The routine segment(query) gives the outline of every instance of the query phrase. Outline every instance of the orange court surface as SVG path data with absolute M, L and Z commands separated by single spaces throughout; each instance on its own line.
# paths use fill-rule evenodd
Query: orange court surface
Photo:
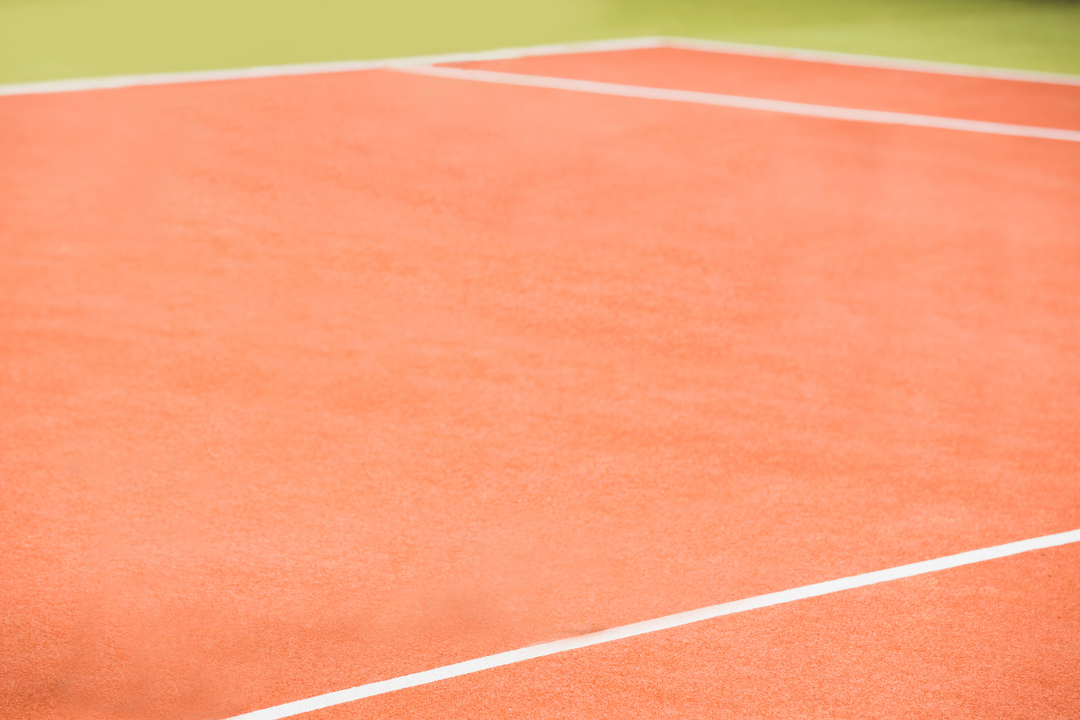
M 971 121 L 974 131 L 702 104 L 429 75 L 393 68 L 0 97 L 0 488 L 0 719 L 69 720 L 275 718 L 898 718 L 1075 719 L 1080 717 L 1080 371 L 1080 142 L 1037 135 L 1039 128 L 1080 131 L 1080 84 L 661 47 L 453 63 L 447 71 L 483 71 Z M 273 707 L 385 680 L 706 607 L 999 545 L 1071 532 L 1064 540 L 1011 555 L 612 640 L 314 709 Z M 1009 135 L 1004 126 L 1036 128 L 1034 136 Z

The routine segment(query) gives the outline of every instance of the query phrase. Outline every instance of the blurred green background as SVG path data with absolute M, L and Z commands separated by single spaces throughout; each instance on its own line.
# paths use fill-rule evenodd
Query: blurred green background
M 347 59 L 372 59 L 580 40 L 664 34 L 1080 74 L 1080 2 L 1064 0 L 398 0 L 389 3 L 372 0 L 0 0 L 0 83 L 121 74 L 223 68 Z

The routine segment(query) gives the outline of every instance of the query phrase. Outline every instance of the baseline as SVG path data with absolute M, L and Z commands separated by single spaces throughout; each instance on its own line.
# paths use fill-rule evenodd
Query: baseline
M 520 74 L 486 70 L 428 66 L 401 66 L 388 69 L 404 73 L 449 79 L 645 99 L 679 102 L 849 121 L 910 126 L 1075 142 L 1080 142 L 1080 131 L 876 110 L 840 107 L 694 91 L 639 86 L 584 80 Z
M 264 78 L 355 72 L 404 66 L 508 60 L 539 56 L 651 49 L 664 46 L 664 39 L 655 37 L 635 38 L 592 41 L 434 55 L 370 60 L 353 60 L 210 70 L 86 78 L 0 85 L 0 96 L 13 96 L 73 92 L 145 86 L 227 81 Z
M 724 616 L 843 591 L 1006 557 L 1022 553 L 1080 542 L 1080 529 L 960 553 L 938 558 L 748 598 L 612 628 L 594 633 L 521 648 L 408 675 L 358 686 L 235 716 L 227 720 L 278 720 L 361 699 L 520 662 L 686 625 Z
M 652 49 L 662 47 L 854 66 L 1016 81 L 1080 86 L 1080 76 L 1058 73 L 1031 71 L 801 49 L 674 37 L 647 36 L 634 38 L 614 39 L 423 56 L 366 60 L 353 60 L 295 64 L 68 79 L 0 85 L 0 97 L 116 89 L 134 87 L 350 72 L 405 66 L 506 60 L 549 55 Z

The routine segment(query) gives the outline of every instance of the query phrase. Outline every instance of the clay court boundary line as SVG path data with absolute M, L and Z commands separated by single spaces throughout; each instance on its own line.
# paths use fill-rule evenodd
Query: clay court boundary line
M 452 67 L 418 66 L 402 66 L 392 69 L 399 72 L 448 79 L 643 99 L 687 103 L 846 121 L 919 127 L 1074 142 L 1080 142 L 1080 131 L 896 112 L 831 106 L 703 92 L 620 84 L 595 81 Z
M 411 57 L 266 66 L 243 68 L 72 79 L 16 84 L 0 85 L 0 96 L 60 93 L 145 86 L 228 81 L 265 78 L 356 72 L 404 66 L 506 60 L 530 57 L 657 48 L 663 45 L 663 39 L 654 37 L 643 37 L 514 48 Z
M 1080 86 L 1080 76 L 1058 73 L 1018 70 L 926 61 L 684 38 L 651 36 L 634 38 L 615 39 L 424 56 L 366 60 L 353 60 L 313 63 L 68 79 L 0 85 L 0 97 L 115 89 L 131 87 L 242 80 L 249 79 L 354 72 L 393 67 L 502 60 L 530 57 L 661 48 L 670 48 L 862 67 L 1014 81 Z
M 1069 531 L 966 552 L 739 600 L 675 614 L 609 629 L 594 633 L 521 648 L 425 671 L 329 693 L 235 716 L 227 720 L 278 720 L 361 699 L 507 665 L 682 626 L 724 616 L 934 572 L 1038 550 L 1080 542 L 1080 529 Z
M 849 66 L 1000 80 L 1080 86 L 1080 76 L 1070 74 L 975 66 L 962 64 L 805 49 L 780 47 L 688 38 L 669 37 L 662 38 L 664 47 L 680 49 L 822 63 Z

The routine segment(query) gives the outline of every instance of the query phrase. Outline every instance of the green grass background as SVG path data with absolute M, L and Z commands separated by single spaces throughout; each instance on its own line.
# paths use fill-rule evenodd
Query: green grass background
M 0 0 L 0 83 L 121 74 L 240 67 L 270 64 L 392 57 L 641 35 L 665 34 L 1080 74 L 1080 2 L 1065 0 L 305 0 Z

